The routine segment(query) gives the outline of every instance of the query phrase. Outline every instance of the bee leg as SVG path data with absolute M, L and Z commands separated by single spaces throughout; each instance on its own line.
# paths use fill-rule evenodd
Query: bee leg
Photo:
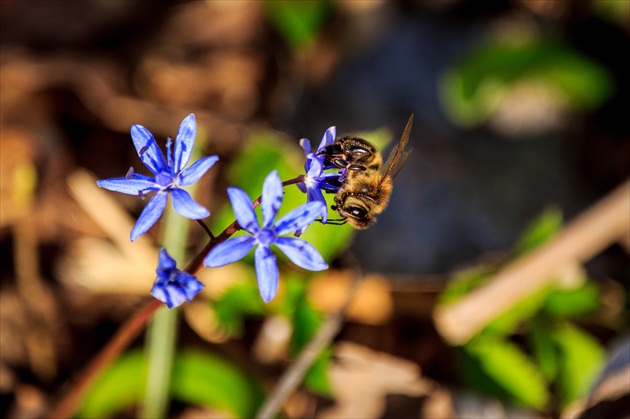
M 335 225 L 342 225 L 347 223 L 347 220 L 345 219 L 329 219 L 326 223 L 326 224 Z M 321 219 L 317 220 L 321 222 L 323 223 Z

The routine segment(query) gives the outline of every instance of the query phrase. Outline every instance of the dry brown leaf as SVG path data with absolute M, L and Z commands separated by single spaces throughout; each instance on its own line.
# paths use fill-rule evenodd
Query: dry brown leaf
M 384 353 L 375 351 L 364 346 L 349 342 L 340 342 L 335 349 L 335 355 L 338 361 L 331 366 L 330 373 L 336 404 L 332 407 L 321 411 L 318 418 L 358 418 L 381 417 L 385 409 L 386 401 L 385 397 L 389 394 L 397 394 L 415 397 L 426 395 L 432 389 L 432 384 L 422 377 L 420 367 L 413 362 Z
M 68 182 L 71 194 L 84 210 L 106 234 L 110 241 L 98 238 L 84 237 L 76 240 L 69 245 L 68 250 L 57 266 L 60 279 L 67 284 L 83 287 L 94 292 L 144 294 L 150 289 L 155 276 L 155 267 L 157 263 L 157 253 L 148 238 L 141 237 L 131 244 L 129 238 L 129 232 L 133 225 L 133 220 L 114 198 L 105 191 L 97 187 L 95 178 L 85 171 L 79 169 L 69 177 Z

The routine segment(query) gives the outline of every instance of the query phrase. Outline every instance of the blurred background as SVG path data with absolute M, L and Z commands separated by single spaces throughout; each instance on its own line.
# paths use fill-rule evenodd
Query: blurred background
M 307 137 L 315 147 L 328 126 L 336 126 L 338 134 L 358 133 L 382 147 L 398 141 L 410 113 L 416 115 L 409 145 L 414 151 L 396 182 L 391 202 L 374 227 L 357 233 L 347 226 L 313 226 L 305 235 L 331 263 L 332 270 L 312 276 L 284 262 L 279 297 L 267 307 L 258 298 L 251 261 L 199 274 L 207 288 L 201 298 L 181 309 L 180 345 L 183 362 L 208 366 L 203 388 L 225 387 L 224 380 L 241 385 L 228 394 L 195 395 L 185 389 L 173 395 L 171 417 L 251 417 L 279 376 L 327 315 L 340 307 L 352 278 L 346 259 L 351 254 L 364 275 L 339 336 L 283 410 L 288 417 L 550 417 L 572 414 L 603 418 L 629 400 L 628 293 L 630 278 L 627 231 L 625 246 L 612 236 L 577 264 L 567 287 L 550 286 L 513 306 L 508 320 L 500 319 L 464 344 L 451 342 L 432 317 L 436 306 L 453 304 L 509 263 L 554 237 L 565 225 L 629 178 L 630 172 L 629 98 L 630 2 L 613 0 L 567 1 L 546 0 L 334 1 L 36 1 L 0 2 L 1 140 L 1 388 L 3 417 L 42 416 L 122 323 L 146 300 L 153 280 L 161 225 L 130 245 L 128 233 L 144 203 L 137 198 L 98 190 L 94 180 L 124 176 L 130 166 L 145 174 L 128 135 L 131 124 L 147 126 L 162 147 L 188 113 L 196 113 L 203 154 L 219 154 L 220 162 L 200 181 L 195 198 L 214 213 L 208 221 L 216 235 L 233 220 L 224 189 L 232 184 L 257 197 L 265 175 L 276 168 L 284 180 L 302 173 L 304 161 L 297 141 Z M 83 417 L 134 415 L 137 398 L 121 400 L 115 389 L 102 382 L 80 412 Z M 186 248 L 191 256 L 204 245 L 204 233 L 193 226 Z M 295 187 L 287 189 L 286 202 L 298 205 L 306 199 Z M 613 393 L 598 392 L 608 378 L 616 380 Z M 141 338 L 124 358 L 129 361 L 143 347 Z M 347 389 L 361 387 L 361 398 Z

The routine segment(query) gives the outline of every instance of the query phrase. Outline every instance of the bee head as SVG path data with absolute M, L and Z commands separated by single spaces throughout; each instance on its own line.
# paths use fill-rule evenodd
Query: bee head
M 336 205 L 331 206 L 331 209 L 335 211 L 345 220 L 356 229 L 366 229 L 375 223 L 376 219 L 370 211 L 369 207 L 365 205 L 360 199 L 350 197 L 343 202 Z

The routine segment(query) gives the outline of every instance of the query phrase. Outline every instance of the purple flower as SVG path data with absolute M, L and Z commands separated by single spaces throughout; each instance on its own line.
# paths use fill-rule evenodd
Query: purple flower
M 312 152 L 310 141 L 306 139 L 301 139 L 300 144 L 304 151 L 306 156 L 305 167 L 305 176 L 304 181 L 297 184 L 301 191 L 307 194 L 307 202 L 320 202 L 324 204 L 321 213 L 322 222 L 326 224 L 328 212 L 325 199 L 322 190 L 331 193 L 335 193 L 339 190 L 340 184 L 340 172 L 335 166 L 325 166 L 325 155 L 319 153 L 334 142 L 336 134 L 336 129 L 333 125 L 325 133 L 316 152 Z M 325 172 L 326 169 L 334 168 L 338 170 L 332 172 Z M 304 231 L 301 228 L 295 235 L 299 235 Z
M 189 167 L 184 169 L 190 159 L 196 135 L 196 123 L 194 115 L 190 114 L 182 121 L 174 143 L 174 154 L 172 150 L 172 142 L 170 137 L 167 142 L 167 159 L 163 154 L 151 133 L 141 125 L 133 125 L 131 129 L 131 136 L 138 154 L 144 165 L 153 173 L 155 177 L 150 177 L 134 173 L 131 168 L 126 177 L 98 180 L 97 185 L 106 189 L 132 195 L 137 195 L 143 198 L 151 191 L 157 191 L 143 210 L 131 232 L 131 242 L 146 232 L 160 217 L 166 205 L 168 194 L 172 194 L 172 200 L 175 211 L 188 219 L 200 219 L 211 215 L 209 211 L 194 201 L 188 192 L 179 187 L 194 184 L 218 160 L 218 156 L 210 156 L 200 159 Z
M 191 301 L 205 286 L 192 275 L 176 268 L 176 261 L 169 255 L 165 249 L 160 250 L 158 265 L 156 271 L 157 277 L 153 287 L 151 293 L 155 298 L 167 304 L 169 308 L 180 306 L 185 300 Z
M 255 265 L 260 293 L 263 300 L 268 303 L 276 296 L 279 274 L 275 256 L 269 247 L 274 244 L 295 264 L 305 269 L 313 271 L 326 270 L 328 266 L 316 249 L 309 243 L 293 237 L 279 237 L 283 235 L 304 228 L 314 221 L 321 213 L 323 204 L 319 202 L 309 202 L 291 211 L 279 219 L 274 226 L 274 220 L 283 200 L 283 187 L 277 172 L 273 171 L 267 177 L 264 183 L 261 203 L 263 219 L 262 226 L 254 211 L 251 199 L 243 190 L 234 187 L 228 188 L 228 194 L 237 220 L 240 226 L 251 235 L 231 238 L 219 244 L 209 252 L 204 261 L 206 267 L 219 267 L 240 260 L 255 246 Z

